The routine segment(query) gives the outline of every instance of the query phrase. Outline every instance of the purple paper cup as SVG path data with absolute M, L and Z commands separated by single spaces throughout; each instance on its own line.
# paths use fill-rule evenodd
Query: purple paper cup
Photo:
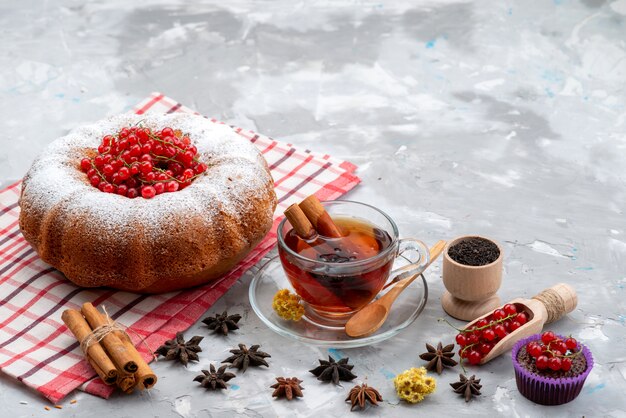
M 520 393 L 529 400 L 536 403 L 544 405 L 559 405 L 567 403 L 576 398 L 580 393 L 585 381 L 591 370 L 594 364 L 592 355 L 589 349 L 579 343 L 582 347 L 582 351 L 587 363 L 587 367 L 584 372 L 574 377 L 560 378 L 543 377 L 530 371 L 517 361 L 517 357 L 519 350 L 531 341 L 537 341 L 541 339 L 541 334 L 536 334 L 519 341 L 515 344 L 512 350 L 512 359 L 515 372 L 517 386 Z M 557 337 L 564 338 L 562 335 Z

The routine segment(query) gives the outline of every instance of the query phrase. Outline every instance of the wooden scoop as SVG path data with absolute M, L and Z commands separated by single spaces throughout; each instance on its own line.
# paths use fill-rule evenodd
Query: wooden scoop
M 479 364 L 486 363 L 505 352 L 509 352 L 515 343 L 520 340 L 527 337 L 541 332 L 545 324 L 551 323 L 561 318 L 566 314 L 574 310 L 577 305 L 577 296 L 575 290 L 570 286 L 564 283 L 560 283 L 542 291 L 542 292 L 530 299 L 517 298 L 508 303 L 516 305 L 518 312 L 523 311 L 529 316 L 528 322 L 506 336 L 495 345 L 490 352 L 483 357 Z M 468 324 L 465 329 L 471 328 L 477 321 L 490 315 L 490 314 L 478 318 Z
M 354 338 L 363 337 L 371 334 L 378 330 L 385 322 L 389 314 L 391 306 L 397 298 L 421 273 L 411 276 L 396 283 L 393 288 L 377 300 L 369 304 L 352 316 L 345 326 L 345 330 L 347 335 Z M 446 242 L 442 240 L 436 243 L 429 251 L 430 255 L 430 259 L 426 268 L 436 260 L 446 246 Z

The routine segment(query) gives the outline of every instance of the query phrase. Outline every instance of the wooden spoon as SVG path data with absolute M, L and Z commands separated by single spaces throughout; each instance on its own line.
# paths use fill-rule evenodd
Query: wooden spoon
M 542 292 L 530 299 L 517 298 L 508 303 L 516 305 L 518 312 L 525 312 L 529 317 L 528 322 L 506 336 L 495 345 L 489 353 L 482 358 L 479 364 L 486 363 L 505 352 L 509 352 L 515 343 L 520 340 L 527 337 L 541 332 L 545 324 L 553 322 L 561 318 L 566 314 L 574 310 L 577 305 L 577 296 L 575 290 L 570 286 L 564 283 L 560 283 L 542 291 Z M 491 315 L 491 313 L 470 322 L 464 329 L 468 329 L 481 319 Z
M 377 300 L 369 304 L 352 316 L 345 326 L 345 331 L 348 336 L 356 338 L 370 335 L 379 329 L 385 322 L 389 314 L 391 306 L 402 291 L 404 291 L 421 273 L 411 276 L 396 283 L 393 288 Z M 440 240 L 429 250 L 430 258 L 426 268 L 441 254 L 446 244 L 446 241 Z

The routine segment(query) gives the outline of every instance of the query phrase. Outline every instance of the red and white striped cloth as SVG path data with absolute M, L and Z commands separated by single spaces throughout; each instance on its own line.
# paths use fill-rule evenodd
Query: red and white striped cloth
M 348 162 L 294 147 L 248 130 L 232 128 L 255 144 L 267 160 L 274 180 L 279 203 L 275 216 L 274 228 L 252 252 L 226 276 L 213 283 L 194 289 L 158 295 L 142 295 L 108 289 L 86 289 L 77 287 L 65 279 L 63 275 L 42 261 L 21 235 L 18 226 L 20 182 L 0 191 L 0 371 L 39 391 L 51 401 L 57 402 L 78 387 L 92 394 L 107 397 L 113 392 L 112 388 L 101 383 L 83 356 L 77 343 L 61 321 L 61 312 L 68 308 L 78 309 L 85 301 L 92 301 L 96 306 L 104 304 L 111 317 L 135 331 L 131 335 L 136 344 L 140 334 L 152 350 L 156 349 L 162 342 L 194 324 L 216 300 L 226 292 L 246 270 L 259 261 L 276 243 L 276 227 L 280 216 L 289 205 L 313 193 L 323 200 L 334 199 L 344 194 L 361 181 L 354 174 L 355 166 Z M 155 93 L 135 107 L 135 113 L 155 112 L 164 113 L 194 111 L 161 94 Z M 138 348 L 147 361 L 151 357 L 146 347 L 139 343 Z

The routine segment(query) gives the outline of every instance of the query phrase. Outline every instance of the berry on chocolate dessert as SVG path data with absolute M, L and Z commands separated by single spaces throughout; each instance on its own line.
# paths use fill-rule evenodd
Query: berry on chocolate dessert
M 91 185 L 106 193 L 114 193 L 131 198 L 140 196 L 149 200 L 159 194 L 181 190 L 190 185 L 193 180 L 207 170 L 207 165 L 199 161 L 197 148 L 193 145 L 189 136 L 168 126 L 156 132 L 146 126 L 124 127 L 112 135 L 105 135 L 98 146 L 96 156 L 83 158 L 80 163 L 81 170 L 85 172 Z
M 541 339 L 536 341 L 532 341 L 520 348 L 517 357 L 518 362 L 532 372 L 543 376 L 556 378 L 576 376 L 586 370 L 587 364 L 584 356 L 581 355 L 581 349 L 577 341 L 573 337 L 561 338 L 549 330 L 541 334 Z

